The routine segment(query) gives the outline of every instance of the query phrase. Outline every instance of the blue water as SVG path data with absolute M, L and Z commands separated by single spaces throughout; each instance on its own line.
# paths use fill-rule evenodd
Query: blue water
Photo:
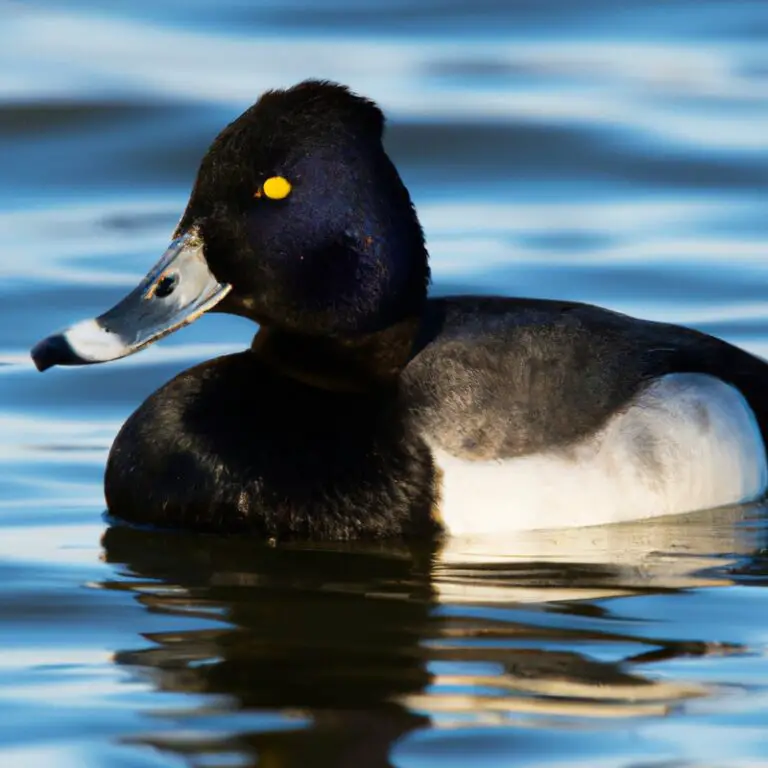
M 759 354 L 768 355 L 768 8 L 766 0 L 381 0 L 176 0 L 3 2 L 0 7 L 0 404 L 0 765 L 31 767 L 398 766 L 755 766 L 768 764 L 768 574 L 766 511 L 757 505 L 621 527 L 524 536 L 486 548 L 449 547 L 438 552 L 352 546 L 266 547 L 243 541 L 109 529 L 103 519 L 102 472 L 109 445 L 121 423 L 143 398 L 174 374 L 197 361 L 246 345 L 253 330 L 243 319 L 212 315 L 130 359 L 102 367 L 34 372 L 27 351 L 40 336 L 111 306 L 159 257 L 183 208 L 200 156 L 214 135 L 265 90 L 313 76 L 336 79 L 379 101 L 390 117 L 386 143 L 412 192 L 428 236 L 436 293 L 460 290 L 587 300 L 649 318 L 678 321 L 722 336 Z

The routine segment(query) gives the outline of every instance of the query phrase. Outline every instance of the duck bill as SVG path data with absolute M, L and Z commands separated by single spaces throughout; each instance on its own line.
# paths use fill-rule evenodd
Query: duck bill
M 43 371 L 55 365 L 83 365 L 110 361 L 130 355 L 193 321 L 220 302 L 231 291 L 231 285 L 219 283 L 211 272 L 204 257 L 202 240 L 196 228 L 192 228 L 172 242 L 159 261 L 135 289 L 110 310 L 96 318 L 82 321 L 62 332 L 41 340 L 30 352 L 37 369 Z

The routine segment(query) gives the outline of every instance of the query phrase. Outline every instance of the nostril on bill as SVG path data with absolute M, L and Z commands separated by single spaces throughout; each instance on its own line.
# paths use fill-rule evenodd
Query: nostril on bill
M 153 297 L 164 298 L 170 295 L 175 289 L 178 283 L 178 275 L 175 273 L 171 273 L 161 277 L 152 293 Z

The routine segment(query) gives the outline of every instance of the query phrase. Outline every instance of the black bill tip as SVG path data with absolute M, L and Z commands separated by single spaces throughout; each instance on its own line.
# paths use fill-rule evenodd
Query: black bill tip
M 36 344 L 31 351 L 31 357 L 38 371 L 42 372 L 56 365 L 76 365 L 84 363 L 82 358 L 74 352 L 70 344 L 64 335 L 58 334 L 46 338 Z

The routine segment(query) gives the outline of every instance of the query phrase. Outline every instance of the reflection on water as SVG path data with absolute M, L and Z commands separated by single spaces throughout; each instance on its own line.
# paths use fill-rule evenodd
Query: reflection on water
M 246 346 L 254 330 L 242 319 L 212 315 L 133 358 L 100 368 L 35 373 L 27 353 L 33 342 L 54 329 L 108 308 L 156 261 L 182 211 L 199 157 L 214 135 L 264 90 L 312 76 L 338 79 L 377 99 L 388 112 L 387 145 L 410 188 L 427 233 L 437 293 L 475 291 L 588 300 L 647 317 L 688 323 L 768 356 L 768 216 L 768 4 L 763 0 L 535 0 L 353 2 L 349 0 L 139 0 L 121 4 L 106 0 L 0 0 L 0 292 L 4 316 L 0 338 L 0 764 L 33 767 L 395 766 L 411 768 L 519 765 L 650 766 L 756 766 L 768 756 L 768 591 L 765 509 L 759 505 L 623 526 L 451 541 L 433 550 L 329 545 L 269 548 L 250 541 L 109 528 L 103 520 L 102 474 L 107 450 L 120 424 L 143 398 L 188 364 Z
M 185 629 L 145 633 L 138 619 L 139 648 L 120 648 L 114 660 L 159 691 L 203 695 L 191 709 L 153 711 L 153 724 L 128 741 L 184 755 L 255 765 L 389 766 L 392 754 L 408 754 L 410 741 L 421 733 L 520 726 L 542 730 L 540 750 L 547 751 L 545 734 L 563 722 L 593 728 L 595 721 L 661 717 L 685 711 L 686 703 L 718 694 L 717 685 L 657 670 L 687 660 L 742 658 L 751 650 L 737 641 L 708 641 L 700 625 L 653 628 L 638 618 L 622 620 L 612 615 L 612 600 L 663 597 L 671 609 L 690 590 L 706 591 L 735 585 L 742 562 L 762 547 L 765 530 L 757 521 L 759 509 L 734 508 L 648 523 L 517 536 L 515 541 L 454 541 L 429 550 L 388 546 L 332 545 L 269 547 L 243 539 L 153 532 L 116 527 L 107 530 L 101 543 L 114 575 L 91 586 L 128 593 L 148 612 L 183 617 Z
M 281 550 L 262 547 L 248 541 L 150 533 L 115 527 L 106 532 L 103 543 L 107 559 L 128 577 L 100 584 L 107 589 L 130 590 L 147 610 L 217 619 L 221 628 L 151 634 L 152 648 L 121 650 L 114 660 L 146 676 L 157 689 L 211 695 L 212 701 L 188 716 L 189 740 L 163 728 L 162 715 L 155 731 L 136 737 L 143 743 L 189 752 L 251 752 L 260 765 L 385 766 L 391 744 L 407 731 L 425 724 L 426 718 L 408 710 L 397 700 L 423 691 L 430 678 L 420 640 L 430 634 L 429 553 L 412 560 L 406 553 Z M 256 709 L 260 713 L 254 730 L 240 728 L 236 717 L 230 722 L 230 713 Z M 199 731 L 196 725 L 201 716 L 205 722 L 219 719 L 224 733 Z

